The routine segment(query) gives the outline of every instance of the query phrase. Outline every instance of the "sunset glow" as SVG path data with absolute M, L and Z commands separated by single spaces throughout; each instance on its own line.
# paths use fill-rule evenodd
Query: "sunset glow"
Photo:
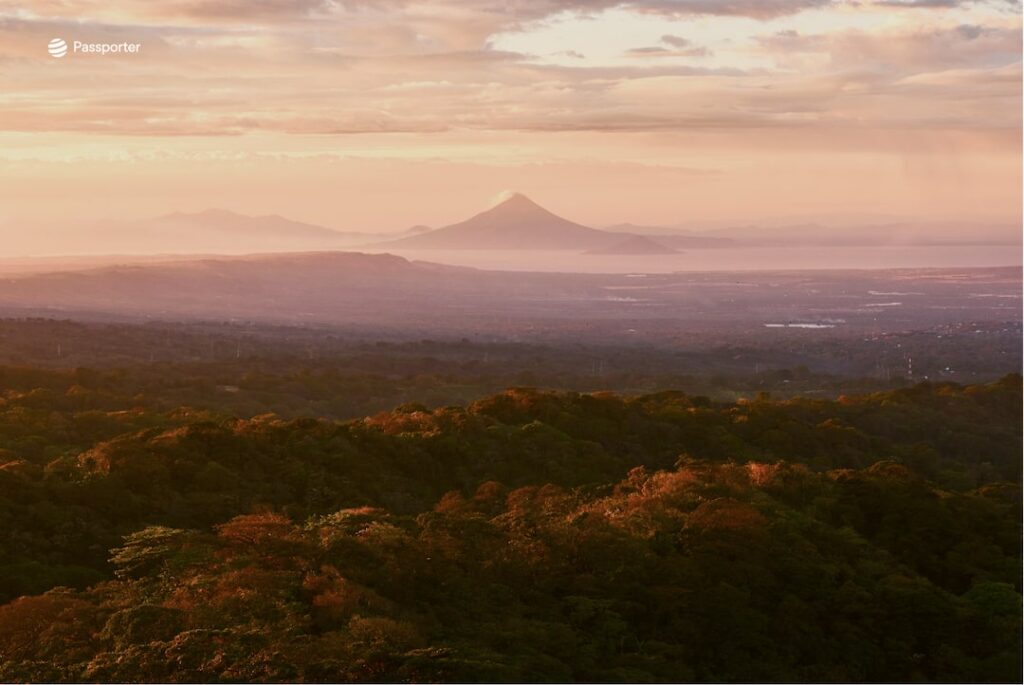
M 560 213 L 591 225 L 769 220 L 788 217 L 886 216 L 918 219 L 1019 221 L 1021 199 L 1021 24 L 1018 4 L 1012 1 L 962 2 L 783 0 L 672 0 L 511 2 L 272 0 L 257 2 L 197 0 L 99 2 L 42 0 L 30 4 L 0 1 L 0 226 L 29 220 L 62 225 L 117 216 L 136 218 L 219 207 L 255 214 L 275 213 L 340 229 L 384 232 L 423 222 L 441 226 L 479 210 L 506 188 L 522 192 Z M 140 43 L 138 54 L 46 54 L 54 37 L 90 43 Z

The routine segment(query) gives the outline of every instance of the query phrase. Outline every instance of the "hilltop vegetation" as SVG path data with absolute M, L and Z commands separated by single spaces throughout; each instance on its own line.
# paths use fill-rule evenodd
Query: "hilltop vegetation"
M 0 679 L 78 681 L 306 680 L 310 681 L 741 680 L 1019 680 L 1020 586 L 1021 378 L 1013 375 L 988 385 L 929 384 L 832 400 L 758 398 L 733 404 L 671 391 L 635 397 L 513 389 L 465 405 L 432 409 L 414 403 L 351 422 L 263 415 L 242 419 L 209 410 L 105 406 L 85 369 L 71 385 L 30 388 L 34 372 L 7 370 L 0 408 L 0 524 L 5 528 L 0 569 Z

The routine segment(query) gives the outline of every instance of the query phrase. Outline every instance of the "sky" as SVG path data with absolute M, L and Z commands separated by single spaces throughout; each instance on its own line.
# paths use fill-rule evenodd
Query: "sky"
M 344 230 L 391 231 L 417 224 L 442 225 L 465 218 L 512 189 L 573 220 L 599 226 L 625 222 L 653 225 L 775 221 L 802 218 L 898 217 L 926 221 L 1021 221 L 1021 7 L 1016 0 L 163 0 L 0 0 L 0 236 L 25 220 L 70 227 L 85 221 L 145 217 L 217 207 L 249 214 L 275 213 Z M 75 52 L 74 43 L 139 44 L 137 53 Z M 69 45 L 68 55 L 52 58 L 47 45 L 58 37 Z

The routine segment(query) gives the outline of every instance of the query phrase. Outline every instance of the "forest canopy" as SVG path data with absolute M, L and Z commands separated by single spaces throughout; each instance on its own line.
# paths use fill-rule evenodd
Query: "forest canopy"
M 0 679 L 12 681 L 686 681 L 1019 680 L 1021 612 L 1021 378 L 1013 375 L 987 385 L 929 384 L 832 400 L 793 399 L 720 402 L 674 391 L 630 397 L 515 388 L 468 404 L 431 409 L 414 403 L 359 420 L 283 419 L 270 414 L 241 419 L 209 410 L 114 406 L 95 385 L 101 375 L 79 369 L 64 386 L 26 387 L 33 374 L 9 368 L 0 409 L 0 514 L 5 531 L 0 569 Z

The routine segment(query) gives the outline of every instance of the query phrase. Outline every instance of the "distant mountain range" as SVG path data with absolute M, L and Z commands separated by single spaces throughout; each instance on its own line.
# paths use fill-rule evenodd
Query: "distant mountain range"
M 708 231 L 707 235 L 723 237 L 746 246 L 795 246 L 818 247 L 975 245 L 1020 245 L 1021 237 L 1020 225 L 944 222 L 913 222 L 909 221 L 836 227 L 814 223 L 773 226 L 746 225 Z
M 1020 226 L 945 222 L 897 222 L 838 227 L 809 223 L 786 225 L 744 225 L 701 230 L 621 223 L 601 229 L 580 224 L 554 214 L 522 194 L 515 194 L 497 205 L 460 222 L 438 228 L 422 225 L 388 234 L 340 230 L 294 220 L 278 215 L 250 216 L 217 208 L 195 213 L 177 212 L 147 220 L 98 222 L 75 231 L 65 227 L 29 226 L 5 226 L 4 256 L 9 258 L 24 255 L 98 256 L 104 254 L 137 255 L 231 255 L 359 249 L 402 253 L 423 250 L 532 251 L 564 251 L 600 255 L 656 255 L 688 250 L 739 247 L 803 247 L 1021 245 Z
M 754 224 L 695 229 L 691 226 L 651 226 L 622 223 L 605 227 L 605 231 L 643 235 L 671 247 L 836 247 L 979 245 L 1021 245 L 1021 227 L 1008 224 L 986 223 L 903 221 L 866 221 L 862 223 L 836 225 L 812 222 Z
M 29 255 L 81 255 L 118 254 L 124 255 L 243 254 L 338 250 L 381 240 L 385 236 L 378 233 L 343 231 L 293 220 L 279 215 L 250 216 L 222 209 L 211 209 L 193 213 L 176 212 L 151 219 L 95 222 L 72 232 L 62 227 L 41 225 L 9 226 L 4 228 L 13 235 L 4 245 L 8 256 Z M 427 227 L 417 226 L 408 230 L 391 234 L 385 237 L 398 238 L 424 231 Z
M 139 226 L 143 232 L 152 235 L 163 233 L 196 240 L 227 239 L 237 246 L 237 241 L 241 239 L 254 241 L 258 244 L 267 241 L 275 242 L 282 240 L 317 243 L 330 243 L 349 242 L 369 239 L 368 233 L 344 232 L 312 224 L 296 221 L 277 215 L 249 216 L 221 209 L 212 209 L 194 214 L 177 212 L 153 220 L 146 226 Z
M 635 235 L 609 246 L 589 250 L 586 254 L 615 255 L 655 255 L 674 254 L 678 251 L 648 237 L 641 235 Z
M 731 237 L 710 234 L 709 232 L 695 232 L 691 230 L 661 226 L 638 225 L 630 223 L 621 223 L 602 229 L 614 233 L 634 235 L 647 238 L 668 247 L 683 249 L 697 249 L 731 247 L 737 246 L 737 241 Z
M 372 234 L 340 231 L 325 227 L 293 220 L 277 215 L 249 216 L 221 209 L 213 209 L 196 213 L 174 213 L 153 219 L 98 227 L 97 243 L 117 245 L 120 252 L 206 253 L 241 254 L 248 253 L 336 249 L 362 243 L 377 238 Z

